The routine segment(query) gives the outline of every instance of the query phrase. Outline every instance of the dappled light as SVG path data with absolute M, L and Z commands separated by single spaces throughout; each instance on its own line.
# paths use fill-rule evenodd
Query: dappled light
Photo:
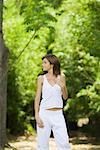
M 98 0 L 24 0 L 5 0 L 0 2 L 0 148 L 1 148 L 8 144 L 18 150 L 35 150 L 37 142 L 36 127 L 34 104 L 37 86 L 37 79 L 39 75 L 43 73 L 42 64 L 42 57 L 46 54 L 52 53 L 58 57 L 61 63 L 61 72 L 65 73 L 66 80 L 66 84 L 68 92 L 68 96 L 67 100 L 63 100 L 63 111 L 67 127 L 72 150 L 100 150 L 100 132 L 99 134 L 100 122 L 100 54 L 100 1 Z M 56 144 L 52 134 L 50 140 L 50 150 L 56 150 Z M 5 150 L 10 149 L 6 147 Z M 7 138 L 6 135 L 6 130 L 7 132 Z M 42 94 L 41 99 L 42 101 Z

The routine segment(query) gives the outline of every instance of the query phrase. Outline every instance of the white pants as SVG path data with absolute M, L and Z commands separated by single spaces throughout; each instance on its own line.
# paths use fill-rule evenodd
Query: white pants
M 57 150 L 71 150 L 69 142 L 69 138 L 68 136 L 67 129 L 65 121 L 63 114 L 63 111 L 61 110 L 55 110 L 57 111 L 50 110 L 40 109 L 39 114 L 39 115 L 42 120 L 44 124 L 44 126 L 45 127 L 41 128 L 37 125 L 37 150 L 49 150 L 49 139 L 51 132 L 52 129 L 53 133 L 57 147 Z

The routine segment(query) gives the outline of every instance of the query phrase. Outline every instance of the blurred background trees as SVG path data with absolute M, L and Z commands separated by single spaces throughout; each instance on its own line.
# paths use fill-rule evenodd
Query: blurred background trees
M 61 61 L 61 67 L 66 75 L 67 80 L 66 82 L 68 90 L 69 96 L 68 100 L 64 106 L 64 110 L 68 120 L 69 121 L 77 122 L 78 126 L 82 126 L 85 124 L 100 124 L 100 72 L 99 74 L 100 66 L 100 46 L 99 42 L 100 36 L 100 4 L 99 0 L 60 0 L 28 0 L 30 1 L 22 0 L 5 0 L 4 7 L 4 37 L 6 45 L 9 49 L 10 53 L 9 57 L 8 80 L 8 96 L 7 119 L 7 127 L 10 133 L 16 134 L 18 133 L 22 133 L 26 130 L 32 131 L 32 124 L 34 124 L 34 114 L 33 105 L 36 88 L 36 82 L 37 76 L 42 70 L 41 62 L 42 63 L 41 57 L 45 54 L 51 52 L 59 57 Z

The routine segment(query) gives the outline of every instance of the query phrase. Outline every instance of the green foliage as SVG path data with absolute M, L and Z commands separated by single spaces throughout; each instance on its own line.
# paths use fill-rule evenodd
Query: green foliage
M 36 79 L 40 69 L 41 72 L 40 61 L 41 63 L 41 58 L 44 54 L 46 50 L 45 49 L 45 45 L 48 32 L 45 28 L 45 32 L 44 37 L 41 42 L 41 38 L 44 29 L 39 30 L 39 38 L 32 39 L 32 40 L 28 47 L 26 48 L 24 53 L 22 53 L 21 57 L 17 58 L 22 50 L 31 37 L 33 35 L 34 31 L 28 32 L 26 30 L 27 26 L 25 26 L 23 17 L 20 16 L 18 12 L 20 12 L 19 11 L 14 3 L 14 2 L 10 3 L 7 3 L 7 10 L 5 11 L 4 20 L 5 20 L 4 25 L 4 29 L 6 45 L 9 47 L 10 53 L 9 58 L 8 79 L 8 128 L 10 128 L 10 132 L 14 133 L 23 132 L 26 127 L 27 129 L 27 125 L 23 122 L 27 122 L 28 115 L 32 120 L 32 115 L 33 108 L 32 104 L 34 99 L 36 86 Z M 8 13 L 8 9 L 9 10 L 12 5 L 14 8 L 12 17 L 10 14 L 11 12 Z M 14 129 L 16 125 L 16 130 L 14 130 Z M 43 53 L 42 49 L 43 50 L 45 51 Z M 38 59 L 37 61 L 37 57 L 38 55 Z M 13 122 L 13 127 L 12 125 Z
M 100 65 L 99 61 L 100 56 L 99 52 L 100 46 L 99 47 L 100 31 L 100 12 L 100 2 L 96 0 L 73 0 L 75 1 L 69 0 L 46 0 L 28 0 L 30 1 L 23 0 L 19 1 L 11 0 L 5 0 L 4 19 L 4 34 L 5 42 L 10 51 L 9 59 L 8 78 L 8 127 L 12 133 L 14 133 L 24 132 L 25 129 L 32 131 L 30 124 L 31 120 L 35 120 L 32 115 L 34 98 L 35 97 L 37 76 L 42 70 L 41 64 L 42 62 L 41 57 L 45 54 L 50 50 L 55 54 L 61 59 L 61 65 L 62 69 L 66 75 L 67 79 L 67 85 L 69 96 L 68 100 L 64 109 L 67 112 L 69 120 L 77 121 L 81 118 L 89 118 L 92 120 L 99 118 L 100 112 L 100 90 L 100 76 L 99 71 Z M 26 47 L 26 45 L 29 41 L 29 43 Z M 16 127 L 16 132 L 15 131 L 15 125 Z M 21 54 L 22 50 L 24 52 Z
M 77 2 L 79 1 L 74 1 L 73 4 L 70 0 L 68 1 L 64 1 L 60 10 L 60 11 L 64 13 L 58 17 L 58 21 L 56 25 L 56 32 L 55 41 L 51 46 L 54 50 L 55 53 L 61 58 L 62 62 L 62 67 L 67 77 L 67 83 L 69 91 L 69 98 L 64 109 L 64 110 L 68 112 L 68 119 L 78 121 L 78 119 L 82 118 L 95 116 L 99 116 L 100 115 L 100 111 L 97 110 L 99 110 L 100 104 L 99 100 L 100 98 L 98 93 L 96 94 L 94 99 L 87 96 L 81 96 L 77 97 L 77 94 L 81 93 L 81 91 L 84 91 L 84 93 L 89 90 L 88 87 L 92 87 L 90 89 L 94 87 L 94 84 L 99 82 L 100 78 L 99 77 L 97 81 L 97 77 L 99 74 L 99 67 L 100 69 L 99 60 L 99 54 L 98 49 L 100 49 L 98 43 L 98 36 L 95 35 L 94 31 L 97 30 L 100 32 L 99 27 L 99 22 L 97 21 L 100 16 L 98 13 L 100 6 L 99 2 L 93 1 L 83 1 Z M 94 42 L 94 38 L 97 41 L 97 42 Z M 69 7 L 63 7 L 67 5 Z M 98 34 L 99 36 L 100 38 L 100 34 Z M 95 90 L 94 88 L 94 92 L 96 92 Z M 95 27 L 96 24 L 96 29 Z M 98 115 L 97 114 L 98 111 Z

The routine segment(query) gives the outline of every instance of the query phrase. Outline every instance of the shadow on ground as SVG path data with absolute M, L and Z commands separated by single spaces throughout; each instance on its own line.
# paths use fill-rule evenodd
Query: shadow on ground
M 91 137 L 84 134 L 85 133 L 77 132 L 71 132 L 70 137 L 70 141 L 71 149 L 74 150 L 100 150 L 100 139 L 95 137 Z M 9 136 L 9 143 L 11 147 L 7 148 L 4 149 L 6 150 L 36 150 L 37 140 L 37 139 L 36 135 L 32 136 L 33 135 L 24 135 L 26 136 L 21 136 L 17 137 Z M 57 150 L 56 144 L 54 138 L 50 138 L 49 144 L 50 150 Z

